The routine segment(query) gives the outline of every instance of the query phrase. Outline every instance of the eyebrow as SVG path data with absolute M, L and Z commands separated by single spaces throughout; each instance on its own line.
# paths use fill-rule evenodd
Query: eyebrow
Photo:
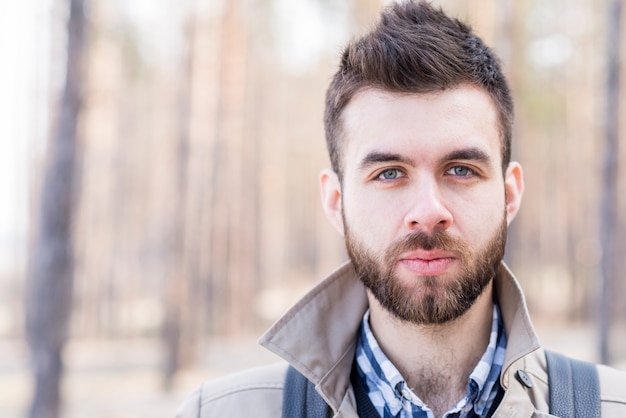
M 442 159 L 443 162 L 456 160 L 475 161 L 485 163 L 491 166 L 491 159 L 488 154 L 479 148 L 475 147 L 471 147 L 469 148 L 455 150 L 445 155 Z
M 413 161 L 408 158 L 396 153 L 376 152 L 371 152 L 364 157 L 359 165 L 360 170 L 366 169 L 374 165 L 382 163 L 395 162 L 411 165 L 414 165 Z

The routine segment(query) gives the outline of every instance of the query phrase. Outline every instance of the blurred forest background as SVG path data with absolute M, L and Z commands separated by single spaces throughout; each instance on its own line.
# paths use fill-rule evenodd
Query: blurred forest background
M 125 417 L 172 416 L 178 404 L 201 380 L 243 367 L 273 360 L 254 345 L 254 339 L 302 293 L 346 258 L 342 241 L 325 221 L 318 198 L 317 175 L 327 164 L 322 122 L 323 96 L 344 42 L 372 24 L 383 0 L 32 0 L 0 3 L 0 301 L 0 417 L 55 416 L 55 404 L 61 407 L 59 416 Z M 441 0 L 432 2 L 469 23 L 498 52 L 513 88 L 516 104 L 514 156 L 525 167 L 526 189 L 522 210 L 511 228 L 507 259 L 524 288 L 543 342 L 577 357 L 626 366 L 626 282 L 618 272 L 626 270 L 626 148 L 621 146 L 626 119 L 621 63 L 625 47 L 620 0 Z M 64 376 L 58 389 L 55 376 Z

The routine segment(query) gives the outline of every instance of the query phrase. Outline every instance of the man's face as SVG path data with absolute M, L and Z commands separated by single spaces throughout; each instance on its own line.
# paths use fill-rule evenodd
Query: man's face
M 328 214 L 344 234 L 349 254 L 361 279 L 382 306 L 400 319 L 420 324 L 434 324 L 447 322 L 465 313 L 491 280 L 504 253 L 507 226 L 517 211 L 523 187 L 520 166 L 513 162 L 504 177 L 501 168 L 501 152 L 497 113 L 488 94 L 474 86 L 461 87 L 430 94 L 394 94 L 372 89 L 361 91 L 345 109 L 343 117 L 343 150 L 344 172 L 342 184 L 328 173 L 326 179 L 322 176 L 322 192 Z

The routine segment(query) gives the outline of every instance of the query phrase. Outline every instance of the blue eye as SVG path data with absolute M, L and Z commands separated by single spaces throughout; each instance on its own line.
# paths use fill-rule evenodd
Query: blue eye
M 473 172 L 470 168 L 463 166 L 455 166 L 453 167 L 447 171 L 447 173 L 456 176 L 465 177 L 473 174 Z
M 399 170 L 395 169 L 387 169 L 385 170 L 379 174 L 378 178 L 384 180 L 393 180 L 399 177 L 400 175 Z

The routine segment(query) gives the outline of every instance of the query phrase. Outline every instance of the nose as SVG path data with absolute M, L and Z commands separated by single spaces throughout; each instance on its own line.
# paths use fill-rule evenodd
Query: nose
M 410 204 L 405 217 L 405 225 L 411 230 L 421 230 L 429 235 L 436 230 L 444 230 L 449 228 L 453 222 L 453 218 L 452 214 L 448 208 L 439 186 L 435 179 L 429 178 L 422 178 L 411 191 Z

